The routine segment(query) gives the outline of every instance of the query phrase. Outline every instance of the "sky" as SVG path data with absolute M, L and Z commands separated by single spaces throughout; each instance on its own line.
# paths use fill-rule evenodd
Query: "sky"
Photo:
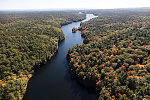
M 150 0 L 0 0 L 0 10 L 10 10 L 33 9 L 64 9 L 68 8 L 70 9 L 74 8 L 79 9 L 104 9 L 121 8 L 128 8 L 145 7 L 150 7 Z

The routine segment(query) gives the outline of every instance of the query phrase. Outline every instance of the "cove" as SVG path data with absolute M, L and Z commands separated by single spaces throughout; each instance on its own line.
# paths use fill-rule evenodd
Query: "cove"
M 76 80 L 72 80 L 69 72 L 69 68 L 68 63 L 66 58 L 66 54 L 67 54 L 69 48 L 71 48 L 77 44 L 81 44 L 83 43 L 83 39 L 81 36 L 80 31 L 75 32 L 77 33 L 72 33 L 72 28 L 75 27 L 79 27 L 81 22 L 84 22 L 96 17 L 98 17 L 91 14 L 86 14 L 86 19 L 78 22 L 74 22 L 70 24 L 62 26 L 62 29 L 65 35 L 65 40 L 60 43 L 59 42 L 59 47 L 58 51 L 47 64 L 42 66 L 34 75 L 30 80 L 28 84 L 27 90 L 23 99 L 26 100 L 96 100 L 97 98 L 95 94 L 88 91 L 87 88 L 84 87 L 77 83 Z

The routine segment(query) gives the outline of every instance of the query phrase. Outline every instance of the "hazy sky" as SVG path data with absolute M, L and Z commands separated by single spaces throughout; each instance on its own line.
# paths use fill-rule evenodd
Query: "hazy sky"
M 0 0 L 0 10 L 4 10 L 11 9 L 9 10 L 18 9 L 43 9 L 60 8 L 89 8 L 96 9 L 94 8 L 99 9 L 97 8 L 101 9 L 118 8 L 124 8 L 141 7 L 150 7 L 150 0 Z

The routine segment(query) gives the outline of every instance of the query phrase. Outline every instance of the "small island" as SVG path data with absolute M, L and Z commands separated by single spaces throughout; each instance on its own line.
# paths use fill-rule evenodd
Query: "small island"
M 73 33 L 76 33 L 77 31 L 81 31 L 82 29 L 81 25 L 80 27 L 76 28 L 74 27 L 72 30 Z
M 74 27 L 72 30 L 73 33 L 77 32 L 78 30 L 79 29 Z

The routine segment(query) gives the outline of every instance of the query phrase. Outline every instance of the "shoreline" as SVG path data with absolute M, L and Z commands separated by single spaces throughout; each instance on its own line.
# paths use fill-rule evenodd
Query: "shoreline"
M 49 61 L 55 56 L 58 51 L 59 46 L 61 43 L 62 42 L 66 39 L 64 37 L 64 39 L 60 41 L 59 40 L 57 44 L 58 46 L 58 47 L 54 54 L 49 58 L 48 58 L 46 62 L 44 62 L 38 63 L 38 64 L 33 66 L 33 67 L 36 66 L 36 68 L 35 68 L 33 73 L 30 73 L 33 75 L 29 78 L 28 79 L 28 80 L 26 84 L 26 87 L 24 87 L 25 89 L 24 88 L 25 92 L 26 92 L 28 85 L 28 83 L 33 76 L 34 78 L 34 75 L 37 71 L 41 69 L 43 65 L 46 65 L 48 61 Z M 70 22 L 66 24 L 61 25 L 61 29 L 63 32 L 62 27 L 69 24 L 70 24 L 74 22 L 79 22 L 86 19 L 86 16 L 85 18 L 77 21 Z M 25 93 L 21 96 L 22 98 L 20 99 L 23 99 L 25 94 Z M 63 34 L 65 35 L 64 32 Z

